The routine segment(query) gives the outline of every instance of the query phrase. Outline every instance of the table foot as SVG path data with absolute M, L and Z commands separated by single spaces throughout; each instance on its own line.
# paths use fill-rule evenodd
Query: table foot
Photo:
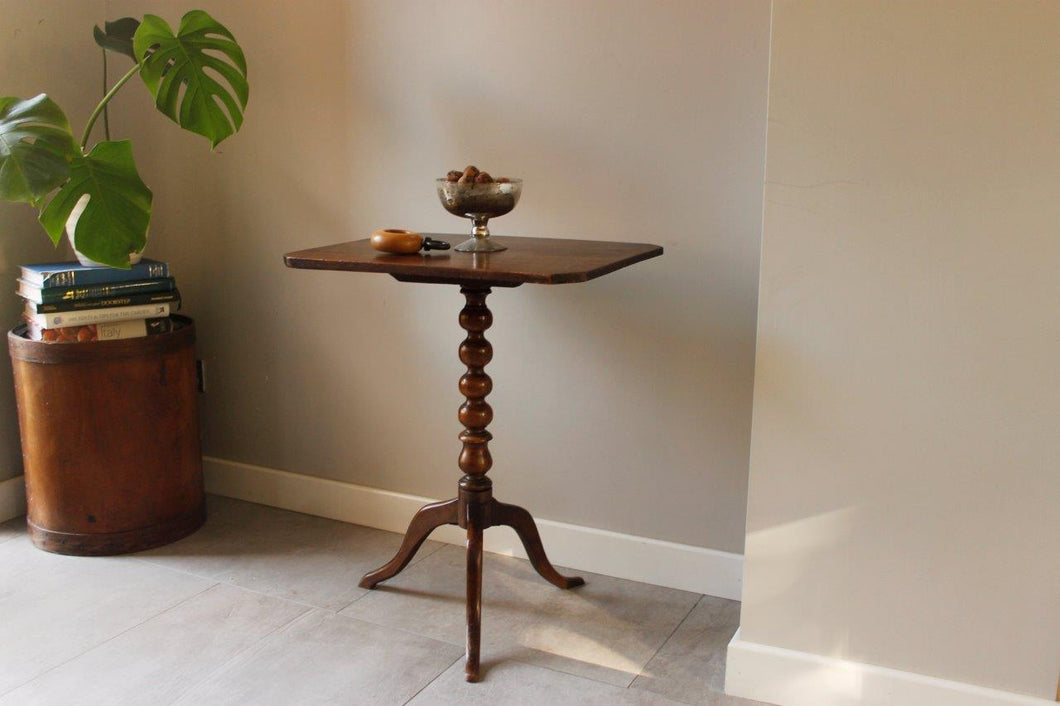
M 448 524 L 458 524 L 457 507 L 458 503 L 456 498 L 450 500 L 429 504 L 421 508 L 412 519 L 401 546 L 394 557 L 386 565 L 364 575 L 359 584 L 361 588 L 372 589 L 379 583 L 393 577 L 406 567 L 432 531 L 440 526 Z
M 562 589 L 571 589 L 585 584 L 581 577 L 567 577 L 560 574 L 553 566 L 547 557 L 534 520 L 530 513 L 522 507 L 507 504 L 493 500 L 491 509 L 493 526 L 504 525 L 514 529 L 522 542 L 532 566 L 545 580 Z
M 481 613 L 482 589 L 483 532 L 488 524 L 484 515 L 484 504 L 468 505 L 466 557 L 467 574 L 466 591 L 466 646 L 465 679 L 469 682 L 477 682 L 480 678 Z

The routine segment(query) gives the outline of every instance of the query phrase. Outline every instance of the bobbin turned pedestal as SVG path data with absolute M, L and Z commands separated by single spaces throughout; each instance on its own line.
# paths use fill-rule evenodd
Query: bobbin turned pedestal
M 373 250 L 366 239 L 291 253 L 284 258 L 287 266 L 297 268 L 389 273 L 399 281 L 459 285 L 466 301 L 458 321 L 467 334 L 459 349 L 460 360 L 468 367 L 458 384 L 465 401 L 457 414 L 464 429 L 459 436 L 463 446 L 457 463 L 464 476 L 459 480 L 456 498 L 423 506 L 412 519 L 398 552 L 387 564 L 365 575 L 358 585 L 370 589 L 403 570 L 432 531 L 441 525 L 457 525 L 467 531 L 467 638 L 466 677 L 469 682 L 480 680 L 480 656 L 483 532 L 490 527 L 505 525 L 515 529 L 536 572 L 562 590 L 582 585 L 582 578 L 562 576 L 549 562 L 532 516 L 523 508 L 497 501 L 493 496 L 491 480 L 486 475 L 493 464 L 488 445 L 493 436 L 487 431 L 494 412 L 485 399 L 492 390 L 492 380 L 484 371 L 494 352 L 484 333 L 492 325 L 492 315 L 485 303 L 492 287 L 515 287 L 525 283 L 554 284 L 584 282 L 663 253 L 662 248 L 655 245 L 557 239 L 500 237 L 507 249 L 503 253 L 387 255 Z M 433 238 L 454 243 L 461 237 L 429 234 Z

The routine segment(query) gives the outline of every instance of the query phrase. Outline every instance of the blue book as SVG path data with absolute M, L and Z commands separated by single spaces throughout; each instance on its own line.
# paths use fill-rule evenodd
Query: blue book
M 21 279 L 31 285 L 42 288 L 53 287 L 68 287 L 169 277 L 168 263 L 143 258 L 140 262 L 129 269 L 121 269 L 104 266 L 85 266 L 75 262 L 66 262 L 25 265 L 21 267 Z

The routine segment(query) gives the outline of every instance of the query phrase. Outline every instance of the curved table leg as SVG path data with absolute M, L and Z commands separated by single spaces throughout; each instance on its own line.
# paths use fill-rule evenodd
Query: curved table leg
M 453 499 L 426 505 L 416 513 L 411 521 L 401 546 L 394 557 L 385 565 L 364 575 L 359 584 L 360 588 L 372 589 L 379 583 L 393 577 L 408 565 L 417 551 L 433 530 L 445 524 L 457 524 L 457 499 Z
M 558 573 L 547 558 L 535 523 L 530 513 L 521 507 L 507 504 L 494 500 L 492 507 L 492 526 L 505 525 L 514 529 L 520 538 L 532 565 L 543 578 L 559 588 L 568 589 L 584 585 L 584 580 L 580 577 L 566 577 Z

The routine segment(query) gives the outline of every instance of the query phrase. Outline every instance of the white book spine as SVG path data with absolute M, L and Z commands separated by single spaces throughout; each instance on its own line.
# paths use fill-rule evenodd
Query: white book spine
M 170 303 L 161 303 L 124 307 L 120 307 L 63 312 L 26 316 L 27 320 L 41 328 L 46 329 L 138 319 L 165 317 L 170 314 Z

